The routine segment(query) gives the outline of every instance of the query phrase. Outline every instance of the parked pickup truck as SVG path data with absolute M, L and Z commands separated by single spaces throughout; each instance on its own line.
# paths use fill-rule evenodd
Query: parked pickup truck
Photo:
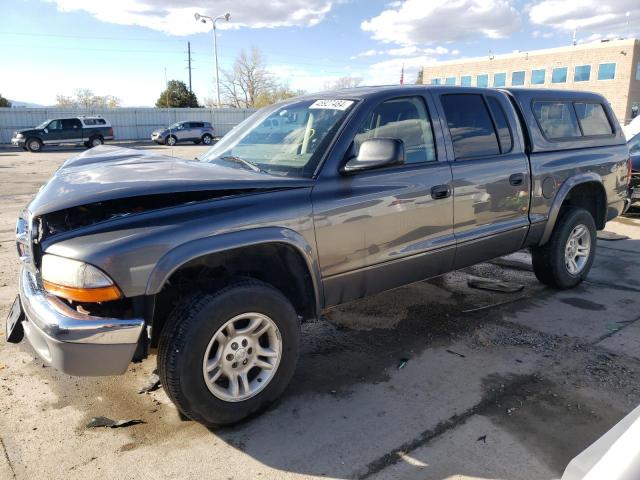
M 596 231 L 625 210 L 630 173 L 629 150 L 612 110 L 601 95 L 568 91 L 410 86 L 352 88 L 296 98 L 262 109 L 225 136 L 198 161 L 179 160 L 147 152 L 102 146 L 67 160 L 24 210 L 17 222 L 17 246 L 22 265 L 18 295 L 7 321 L 7 339 L 16 343 L 24 334 L 43 361 L 71 375 L 118 375 L 157 347 L 159 377 L 170 398 L 184 415 L 209 426 L 236 422 L 262 409 L 281 395 L 293 374 L 300 348 L 301 322 L 318 317 L 324 309 L 527 248 L 531 250 L 535 275 L 545 284 L 562 290 L 576 286 L 587 276 L 596 255 Z M 272 118 L 288 128 L 279 135 L 255 134 Z
M 84 145 L 87 149 L 104 144 L 104 140 L 114 140 L 113 129 L 107 120 L 99 116 L 81 116 L 76 117 L 49 119 L 34 128 L 17 130 L 11 140 L 12 144 L 33 152 L 40 152 L 44 146 L 68 144 L 75 145 Z

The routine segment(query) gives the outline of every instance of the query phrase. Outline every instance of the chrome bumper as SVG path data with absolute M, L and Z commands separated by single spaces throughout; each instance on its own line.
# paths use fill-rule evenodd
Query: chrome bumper
M 24 138 L 19 138 L 13 137 L 11 140 L 11 144 L 15 146 L 23 146 L 25 143 L 26 139 Z
M 98 317 L 81 314 L 56 297 L 38 288 L 31 273 L 23 268 L 20 275 L 20 300 L 26 319 L 23 323 L 25 334 L 30 343 L 41 358 L 47 363 L 67 374 L 86 376 L 112 375 L 123 373 L 133 357 L 144 323 L 144 319 L 118 319 Z

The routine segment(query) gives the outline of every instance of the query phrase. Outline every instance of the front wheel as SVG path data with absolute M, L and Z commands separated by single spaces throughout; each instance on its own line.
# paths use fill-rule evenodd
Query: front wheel
M 42 148 L 43 144 L 41 140 L 37 138 L 31 138 L 26 141 L 26 148 L 31 152 L 39 152 Z
M 165 145 L 173 147 L 177 142 L 176 137 L 172 136 L 167 136 L 165 140 Z
M 584 209 L 572 207 L 567 207 L 562 210 L 549 240 L 545 245 L 532 248 L 532 257 L 533 269 L 536 276 L 542 283 L 555 288 L 564 289 L 572 288 L 579 284 L 587 277 L 594 260 L 596 249 L 596 226 L 592 215 Z
M 158 367 L 161 380 L 168 395 L 184 415 L 209 427 L 235 423 L 264 409 L 281 395 L 294 373 L 299 350 L 300 324 L 294 308 L 283 294 L 268 284 L 251 280 L 236 282 L 212 294 L 197 294 L 176 306 L 162 332 L 158 352 Z

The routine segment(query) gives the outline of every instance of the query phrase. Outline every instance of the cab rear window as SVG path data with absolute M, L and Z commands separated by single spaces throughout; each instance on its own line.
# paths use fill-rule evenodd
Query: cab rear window
M 561 101 L 534 101 L 533 106 L 533 113 L 545 137 L 551 140 L 574 139 L 602 135 L 611 135 L 614 131 L 602 105 L 598 103 Z

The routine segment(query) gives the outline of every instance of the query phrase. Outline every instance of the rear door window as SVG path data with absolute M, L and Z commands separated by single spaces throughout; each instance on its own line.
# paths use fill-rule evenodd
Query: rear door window
M 582 131 L 585 136 L 610 135 L 614 132 L 602 105 L 598 103 L 574 103 L 576 112 Z
M 559 102 L 537 101 L 533 103 L 533 112 L 537 120 L 542 131 L 547 138 L 553 139 L 576 138 L 581 136 L 580 129 L 571 102 Z
M 374 138 L 395 138 L 403 141 L 405 152 L 405 164 L 433 161 L 437 159 L 431 122 L 424 101 L 421 97 L 404 97 L 385 101 L 376 107 L 372 113 L 366 118 L 354 139 L 356 155 L 361 144 L 366 140 Z
M 67 130 L 81 129 L 82 125 L 79 119 L 63 119 L 62 121 L 61 119 L 62 125 L 62 129 Z
M 488 156 L 500 154 L 498 139 L 489 112 L 482 96 L 478 94 L 448 94 L 441 97 L 441 101 L 445 114 L 447 123 L 453 143 L 454 154 L 456 159 Z
M 498 99 L 493 96 L 486 96 L 487 100 L 495 122 L 501 149 L 501 153 L 507 153 L 511 151 L 513 146 L 513 139 L 505 113 Z

